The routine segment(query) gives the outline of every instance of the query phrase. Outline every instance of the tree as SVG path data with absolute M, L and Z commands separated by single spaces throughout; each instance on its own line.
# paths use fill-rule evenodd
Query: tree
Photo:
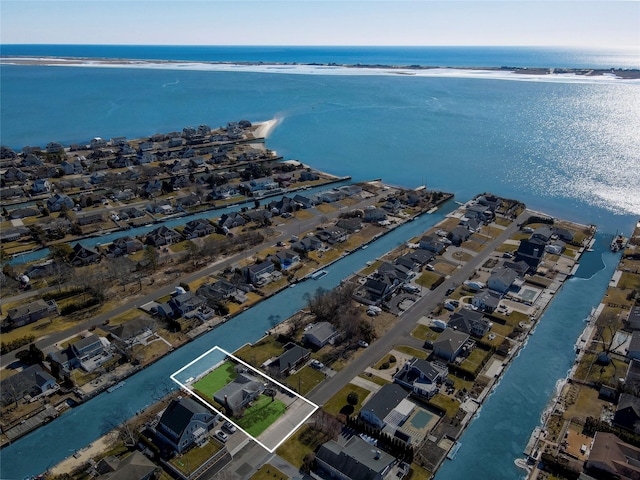
M 49 255 L 53 260 L 57 262 L 63 263 L 67 263 L 70 257 L 73 253 L 73 248 L 67 243 L 57 243 L 49 246 Z
M 353 391 L 349 393 L 347 397 L 347 402 L 348 404 L 353 406 L 357 405 L 359 401 L 359 397 L 357 392 Z
M 144 252 L 144 257 L 153 272 L 157 269 L 159 261 L 159 255 L 155 247 L 151 245 L 146 245 Z
M 27 365 L 32 365 L 41 364 L 44 359 L 44 353 L 33 343 L 31 343 L 28 349 L 19 351 L 15 355 L 16 358 Z

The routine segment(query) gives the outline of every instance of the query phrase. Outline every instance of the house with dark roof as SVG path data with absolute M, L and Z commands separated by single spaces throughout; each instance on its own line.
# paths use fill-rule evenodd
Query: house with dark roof
M 111 258 L 118 257 L 124 255 L 135 253 L 137 251 L 142 250 L 144 246 L 141 241 L 136 238 L 128 236 L 124 236 L 117 239 L 112 242 L 106 249 L 106 255 Z
M 433 343 L 433 350 L 434 354 L 448 361 L 454 361 L 461 353 L 465 343 L 469 339 L 469 335 L 463 332 L 457 331 L 448 328 L 443 331 Z
M 76 243 L 73 247 L 73 251 L 70 256 L 69 260 L 72 265 L 77 266 L 89 265 L 90 264 L 100 262 L 101 258 L 100 253 L 95 250 L 83 246 L 79 243 Z
M 291 249 L 285 249 L 277 252 L 273 255 L 268 258 L 271 260 L 276 260 L 281 264 L 282 269 L 286 270 L 294 266 L 300 262 L 300 256 L 295 252 Z
M 458 246 L 462 243 L 466 241 L 470 237 L 472 233 L 466 226 L 459 225 L 449 232 L 448 237 L 454 245 Z
M 612 420 L 612 424 L 636 433 L 640 433 L 640 398 L 627 393 L 622 393 L 619 398 L 617 407 Z
M 74 364 L 79 366 L 88 372 L 93 371 L 109 360 L 113 357 L 108 347 L 110 343 L 106 338 L 91 334 L 78 340 L 70 345 L 73 354 L 75 358 Z
M 304 332 L 302 339 L 304 343 L 310 344 L 318 348 L 321 348 L 335 339 L 340 334 L 330 322 L 319 322 L 307 327 Z
M 485 311 L 491 313 L 497 308 L 502 297 L 500 294 L 494 291 L 486 289 L 481 289 L 476 293 L 472 299 L 471 304 L 475 307 L 482 311 Z
M 634 305 L 629 312 L 626 321 L 626 327 L 633 331 L 640 330 L 640 305 Z
M 187 222 L 183 232 L 186 238 L 190 239 L 203 237 L 215 232 L 215 228 L 210 222 L 205 219 L 198 219 Z
M 218 223 L 220 227 L 233 228 L 245 225 L 247 222 L 245 218 L 241 214 L 237 212 L 230 212 L 230 213 L 222 215 Z
M 41 396 L 48 395 L 57 391 L 58 386 L 54 378 L 39 365 L 35 364 L 27 367 L 21 371 L 0 381 L 0 396 L 2 405 L 6 406 L 12 403 L 17 402 L 24 398 L 30 400 L 40 398 Z
M 533 270 L 537 269 L 539 262 L 541 261 L 546 243 L 539 239 L 531 239 L 529 240 L 525 239 L 521 241 L 516 253 L 516 257 L 515 258 L 516 262 L 523 261 L 527 263 Z
M 262 285 L 267 283 L 271 273 L 275 271 L 275 267 L 274 263 L 269 260 L 265 260 L 264 262 L 257 264 L 252 265 L 246 268 L 247 276 L 248 274 L 249 281 L 255 285 Z
M 387 217 L 387 213 L 384 209 L 378 208 L 368 208 L 364 210 L 364 214 L 363 221 L 366 222 L 377 222 L 385 220 Z
M 463 308 L 459 311 L 452 314 L 448 322 L 448 327 L 477 337 L 482 337 L 488 333 L 492 326 L 492 323 L 485 318 L 481 312 L 471 310 Z
M 145 242 L 146 244 L 158 247 L 159 246 L 170 245 L 177 242 L 181 241 L 183 237 L 176 231 L 163 225 L 153 230 L 146 235 Z
M 353 233 L 358 231 L 362 229 L 362 224 L 360 219 L 356 217 L 353 218 L 343 218 L 338 220 L 336 224 L 336 228 L 337 227 L 344 230 L 349 233 Z
M 373 448 L 371 444 L 354 434 L 343 446 L 332 440 L 321 445 L 316 455 L 317 467 L 331 477 L 343 480 L 383 480 L 390 471 L 396 461 L 394 457 L 383 451 Z
M 640 360 L 632 359 L 629 363 L 625 376 L 624 382 L 626 389 L 635 395 L 640 395 Z
M 14 307 L 8 310 L 6 320 L 15 327 L 18 327 L 33 323 L 41 319 L 58 313 L 57 305 L 54 300 L 46 301 L 42 299 L 38 299 L 25 305 Z
M 432 235 L 424 235 L 419 241 L 419 248 L 438 254 L 442 253 L 446 248 L 446 244 L 441 241 L 439 237 Z
M 358 417 L 378 429 L 383 429 L 387 424 L 387 417 L 394 412 L 401 403 L 408 398 L 409 392 L 400 385 L 395 383 L 383 385 L 362 407 Z M 407 418 L 415 406 L 411 403 L 410 411 L 406 412 L 407 409 L 402 409 Z M 393 419 L 392 423 L 402 423 Z
M 284 352 L 267 365 L 267 369 L 273 373 L 286 376 L 300 365 L 305 363 L 310 357 L 310 350 L 291 342 L 284 345 Z
M 316 250 L 322 247 L 323 244 L 321 240 L 315 236 L 308 236 L 304 238 L 291 244 L 291 248 L 295 251 L 302 253 Z
M 183 316 L 190 312 L 195 310 L 202 306 L 205 302 L 205 300 L 197 295 L 190 291 L 176 295 L 169 300 L 168 304 L 173 310 L 175 317 Z
M 160 473 L 160 468 L 140 452 L 136 450 L 122 460 L 114 456 L 106 457 L 96 464 L 96 469 L 100 475 L 96 478 L 100 480 L 150 480 L 158 477 Z
M 246 406 L 260 396 L 265 391 L 265 384 L 257 377 L 246 372 L 240 372 L 234 380 L 226 385 L 213 395 L 214 400 L 223 407 L 228 415 L 238 416 Z
M 101 212 L 89 212 L 85 213 L 76 215 L 76 220 L 79 226 L 83 226 L 95 223 L 99 223 L 103 221 L 103 217 Z
M 304 209 L 311 208 L 315 205 L 314 204 L 313 200 L 305 196 L 299 194 L 295 194 L 293 198 L 297 205 Z
M 74 202 L 68 195 L 56 193 L 47 200 L 46 205 L 50 212 L 56 212 L 61 210 L 65 206 L 70 209 L 74 207 Z
M 626 353 L 627 358 L 632 359 L 640 360 L 640 331 L 633 331 L 631 337 L 627 350 L 627 355 Z
M 156 432 L 160 438 L 170 445 L 173 449 L 179 453 L 183 452 L 195 443 L 199 443 L 205 441 L 209 431 L 216 423 L 218 416 L 214 414 L 208 409 L 191 398 L 187 397 L 181 397 L 172 401 L 163 413 L 156 427 Z
M 438 384 L 442 383 L 446 380 L 448 373 L 448 367 L 444 364 L 440 362 L 432 362 L 414 357 L 410 360 L 393 376 L 394 382 L 410 389 L 413 393 L 429 399 L 438 392 Z
M 140 316 L 126 322 L 116 325 L 106 325 L 101 327 L 108 332 L 111 340 L 123 347 L 129 347 L 139 342 L 141 338 L 146 338 L 154 333 L 156 329 L 156 323 L 154 319 L 146 316 Z
M 386 275 L 377 275 L 376 278 L 368 277 L 363 285 L 364 295 L 359 294 L 358 299 L 365 303 L 373 305 L 378 305 L 387 299 L 397 288 L 400 283 L 398 280 L 394 280 Z
M 548 225 L 542 225 L 537 227 L 531 235 L 530 239 L 538 239 L 546 243 L 550 240 L 553 233 L 552 228 Z
M 613 433 L 596 432 L 594 438 L 585 467 L 587 473 L 594 478 L 615 478 L 621 480 L 636 480 L 640 479 L 640 448 L 636 447 L 624 442 Z

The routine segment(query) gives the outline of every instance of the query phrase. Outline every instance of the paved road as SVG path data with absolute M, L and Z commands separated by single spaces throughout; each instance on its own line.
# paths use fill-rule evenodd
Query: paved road
M 458 286 L 468 279 L 476 268 L 482 265 L 491 252 L 516 233 L 519 224 L 529 217 L 530 213 L 525 211 L 497 237 L 486 244 L 485 249 L 459 268 L 439 286 L 425 295 L 404 312 L 394 327 L 383 337 L 375 341 L 368 347 L 367 352 L 350 362 L 338 373 L 321 384 L 308 396 L 310 400 L 319 405 L 323 405 L 356 376 L 363 372 L 366 368 L 374 363 L 395 346 L 400 345 L 421 346 L 423 343 L 410 336 L 416 325 L 418 319 L 430 313 L 444 298 L 447 288 Z
M 56 344 L 85 330 L 93 326 L 102 325 L 106 321 L 127 311 L 153 301 L 174 292 L 175 286 L 182 282 L 188 283 L 223 270 L 228 266 L 253 255 L 265 248 L 266 244 L 261 244 L 231 257 L 219 260 L 198 271 L 178 278 L 164 286 L 159 287 L 152 292 L 141 296 L 132 298 L 122 305 L 102 314 L 96 316 L 65 331 L 53 333 L 42 338 L 35 342 L 37 347 L 46 352 L 54 349 Z M 363 200 L 354 207 L 344 207 L 328 213 L 322 213 L 315 209 L 306 210 L 314 213 L 313 218 L 297 221 L 285 221 L 272 227 L 280 234 L 278 238 L 289 239 L 293 236 L 313 229 L 319 225 L 321 218 L 326 217 L 328 221 L 334 219 L 347 209 L 362 208 L 374 202 L 376 197 Z M 15 351 L 0 356 L 0 368 L 4 368 L 16 361 Z M 45 290 L 28 291 L 18 296 L 3 299 L 3 304 L 45 292 Z M 47 287 L 48 290 L 57 287 Z

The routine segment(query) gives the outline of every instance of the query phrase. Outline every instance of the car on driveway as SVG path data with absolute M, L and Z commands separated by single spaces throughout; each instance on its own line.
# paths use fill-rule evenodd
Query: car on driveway
M 215 437 L 219 440 L 223 442 L 223 443 L 227 441 L 228 437 L 222 430 L 216 430 L 214 434 Z
M 363 340 L 359 340 L 358 342 L 358 346 L 363 348 L 367 348 L 369 345 L 368 343 Z
M 224 429 L 230 434 L 232 434 L 236 432 L 236 427 L 230 422 L 229 421 L 225 421 L 222 427 Z
M 315 359 L 313 359 L 310 363 L 311 367 L 316 369 L 320 370 L 324 368 L 324 364 L 321 362 Z

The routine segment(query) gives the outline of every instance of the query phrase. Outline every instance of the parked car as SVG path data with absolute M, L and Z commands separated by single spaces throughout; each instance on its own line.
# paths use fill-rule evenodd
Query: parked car
M 324 364 L 321 362 L 315 359 L 313 359 L 310 363 L 311 367 L 319 370 L 324 368 Z
M 445 302 L 443 306 L 446 310 L 450 311 L 454 311 L 456 307 L 452 304 L 449 302 Z
M 454 292 L 455 291 L 455 287 L 450 287 L 452 288 L 447 289 L 446 294 L 447 296 Z
M 226 434 L 221 430 L 216 430 L 214 434 L 215 437 L 219 440 L 223 442 L 226 442 L 228 438 L 227 434 Z
M 231 422 L 227 421 L 225 421 L 222 427 L 223 428 L 228 432 L 231 434 L 235 433 L 236 432 L 236 428 Z
M 363 348 L 367 348 L 369 345 L 368 343 L 362 340 L 359 340 L 358 342 L 358 346 Z
M 420 288 L 413 285 L 407 284 L 409 285 L 404 285 L 403 288 L 406 292 L 411 293 L 418 293 L 420 292 Z

